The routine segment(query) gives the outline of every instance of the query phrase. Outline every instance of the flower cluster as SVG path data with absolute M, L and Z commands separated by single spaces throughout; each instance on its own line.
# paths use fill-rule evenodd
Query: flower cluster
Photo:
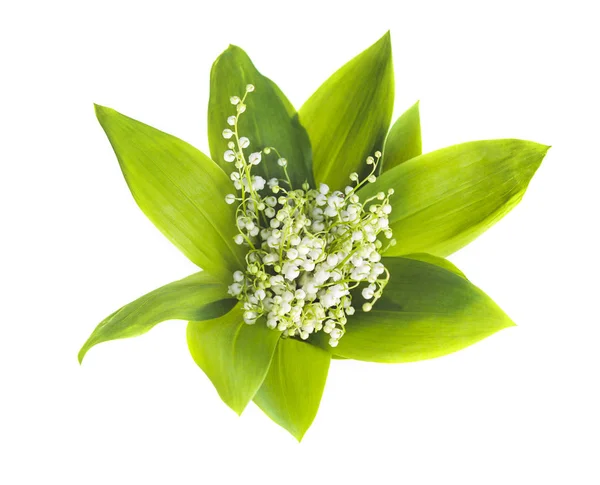
M 250 146 L 250 140 L 238 134 L 238 119 L 246 110 L 245 99 L 255 88 L 249 84 L 243 97 L 233 96 L 229 99 L 238 112 L 227 119 L 229 127 L 223 131 L 223 138 L 230 140 L 223 158 L 236 166 L 230 177 L 239 194 L 227 194 L 225 201 L 230 204 L 237 203 L 236 219 L 239 232 L 235 237 L 236 243 L 247 247 L 246 271 L 235 271 L 228 293 L 243 302 L 245 323 L 253 324 L 263 316 L 269 328 L 282 331 L 284 336 L 306 339 L 314 332 L 322 331 L 329 334 L 329 344 L 334 348 L 344 334 L 348 316 L 355 313 L 351 291 L 362 285 L 363 311 L 370 311 L 389 280 L 389 273 L 381 261 L 381 252 L 394 243 L 388 217 L 392 210 L 389 200 L 393 188 L 361 202 L 356 192 L 363 184 L 375 182 L 381 152 L 365 161 L 371 168 L 369 175 L 361 181 L 357 172 L 350 175 L 350 184 L 343 191 L 331 191 L 327 185 L 321 183 L 318 189 L 312 188 L 305 182 L 301 188 L 293 188 L 287 170 L 287 161 L 273 146 L 245 155 L 244 150 Z M 285 180 L 274 178 L 267 181 L 259 175 L 252 175 L 252 167 L 262 163 L 263 156 L 276 156 L 278 165 L 283 168 Z M 387 239 L 387 246 L 381 241 Z

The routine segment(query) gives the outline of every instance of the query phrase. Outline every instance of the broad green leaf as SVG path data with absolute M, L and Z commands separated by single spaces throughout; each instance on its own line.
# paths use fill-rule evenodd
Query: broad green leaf
M 217 280 L 206 272 L 200 272 L 171 283 L 157 289 L 122 307 L 100 323 L 83 346 L 79 353 L 79 362 L 81 363 L 88 350 L 97 344 L 112 340 L 137 336 L 145 333 L 159 323 L 168 320 L 194 320 L 213 319 L 226 313 L 233 307 L 235 300 L 231 300 L 227 293 L 227 285 Z
M 398 243 L 386 252 L 387 257 L 417 253 L 426 253 L 445 257 L 469 243 L 509 212 L 521 199 L 532 177 L 539 166 L 549 147 L 528 141 L 512 139 L 495 140 L 470 142 L 438 150 L 412 159 L 382 174 L 375 183 L 367 184 L 358 194 L 364 199 L 391 188 L 396 191 L 390 200 L 393 210 L 390 216 L 390 226 Z
M 216 59 L 211 71 L 210 96 L 208 114 L 209 143 L 212 157 L 229 174 L 234 168 L 234 164 L 225 162 L 223 156 L 229 141 L 223 138 L 222 131 L 226 128 L 232 128 L 227 123 L 227 117 L 236 114 L 236 107 L 229 102 L 232 95 L 243 97 L 246 85 L 253 84 L 256 90 L 248 94 L 245 103 L 247 107 L 246 111 L 240 115 L 238 126 L 240 135 L 249 138 L 250 146 L 245 150 L 246 156 L 267 146 L 274 146 L 288 161 L 287 170 L 295 188 L 299 188 L 306 179 L 312 184 L 311 154 L 310 143 L 306 132 L 299 122 L 296 110 L 275 83 L 265 77 L 257 70 L 248 56 L 242 49 L 236 46 L 231 46 Z M 267 155 L 263 154 L 263 161 L 253 169 L 253 173 L 261 175 L 267 179 L 272 177 L 285 178 L 284 170 L 276 163 L 278 157 L 274 151 Z
M 278 345 L 268 374 L 254 399 L 255 403 L 274 421 L 292 434 L 299 442 L 312 423 L 317 413 L 327 377 L 331 357 L 329 353 L 317 347 L 295 339 L 281 339 Z
M 449 260 L 431 255 L 426 253 L 416 253 L 402 256 L 405 258 L 421 261 L 439 266 L 456 274 L 466 279 L 468 279 L 463 272 L 451 262 Z
M 422 151 L 421 132 L 419 108 L 419 101 L 413 105 L 413 106 L 403 113 L 393 125 L 386 138 L 381 169 L 382 173 L 389 170 L 414 157 L 421 155 Z
M 252 399 L 265 378 L 281 333 L 270 329 L 260 320 L 254 325 L 244 324 L 242 304 L 238 304 L 227 314 L 210 321 L 190 322 L 187 329 L 187 341 L 190 352 L 194 360 L 210 379 L 223 401 L 238 414 L 242 413 L 248 402 Z
M 416 260 L 439 266 L 460 276 L 467 279 L 464 273 L 449 260 L 424 253 L 419 253 L 417 254 L 411 254 L 402 257 L 406 258 Z M 326 343 L 327 339 L 323 338 L 319 338 L 317 344 L 327 348 Z M 331 349 L 333 359 L 345 359 L 347 358 L 335 354 L 335 348 Z M 357 298 L 361 298 L 358 295 Z
M 307 131 L 311 142 L 313 153 L 313 173 L 317 183 L 326 183 L 333 189 L 340 189 L 349 183 L 348 175 L 352 172 L 365 173 L 367 169 L 366 158 L 377 150 L 381 151 L 390 122 L 393 108 L 394 92 L 394 79 L 392 61 L 390 36 L 388 31 L 379 41 L 347 63 L 330 77 L 306 102 L 300 110 L 300 121 Z
M 377 301 L 370 312 L 357 311 L 348 322 L 345 335 L 340 339 L 339 344 L 333 351 L 337 355 L 358 360 L 393 363 L 417 361 L 442 356 L 462 349 L 514 324 L 506 314 L 481 290 L 462 277 L 442 267 L 421 261 L 404 258 L 384 258 L 383 262 L 391 273 L 390 281 L 384 291 L 381 299 Z M 324 346 L 327 342 L 322 339 L 318 343 Z
M 186 142 L 119 113 L 112 109 L 96 105 L 96 114 L 116 154 L 126 181 L 138 205 L 155 226 L 194 263 L 215 276 L 226 279 L 244 264 L 244 253 L 242 248 L 234 243 L 233 238 L 237 232 L 235 221 L 235 208 L 224 201 L 225 195 L 234 189 L 227 175 L 206 156 Z

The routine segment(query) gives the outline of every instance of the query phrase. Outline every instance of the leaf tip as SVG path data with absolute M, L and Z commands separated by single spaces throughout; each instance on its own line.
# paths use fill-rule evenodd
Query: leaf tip
M 283 427 L 299 444 L 301 443 L 308 429 L 308 427 L 304 428 L 300 428 L 284 426 Z
M 78 361 L 81 366 L 83 361 L 83 360 L 88 350 L 88 349 L 84 344 L 84 347 L 82 347 L 78 354 Z
M 535 143 L 534 152 L 534 157 L 535 163 L 534 161 L 535 170 L 537 170 L 546 156 L 548 151 L 552 147 L 549 145 Z
M 503 310 L 496 304 L 495 304 L 500 313 L 498 314 L 497 319 L 497 324 L 495 329 L 490 335 L 499 331 L 507 329 L 507 328 L 516 327 L 517 325 L 507 313 Z
M 239 417 L 241 417 L 243 412 L 244 411 L 247 404 L 235 403 L 226 403 L 235 414 Z
M 107 109 L 107 108 L 103 106 L 96 103 L 93 103 L 95 112 L 97 115 Z
M 211 71 L 211 80 L 216 82 L 216 77 L 222 70 L 228 71 L 234 68 L 237 68 L 244 63 L 249 62 L 251 63 L 250 59 L 246 52 L 240 47 L 230 43 L 227 48 L 222 52 L 218 56 L 213 63 Z
M 96 116 L 100 123 L 113 113 L 116 111 L 110 108 L 94 103 L 94 109 Z
M 222 401 L 239 417 L 241 417 L 248 404 L 250 400 L 249 398 L 242 397 L 238 395 L 235 395 L 220 388 L 217 388 L 214 381 L 209 377 L 213 383 Z
M 223 56 L 231 55 L 232 56 L 241 56 L 248 57 L 245 51 L 240 47 L 234 44 L 229 44 L 226 50 L 221 54 L 217 60 Z
M 391 33 L 389 29 L 374 45 L 374 47 L 377 46 L 381 48 L 382 53 L 387 54 L 391 53 Z
M 550 145 L 547 145 L 531 141 L 525 141 L 525 144 L 533 151 L 540 154 L 540 155 L 545 156 L 545 155 L 551 147 Z
M 233 44 L 229 44 L 225 50 L 223 51 L 221 55 L 228 53 L 233 53 L 240 49 L 239 47 Z

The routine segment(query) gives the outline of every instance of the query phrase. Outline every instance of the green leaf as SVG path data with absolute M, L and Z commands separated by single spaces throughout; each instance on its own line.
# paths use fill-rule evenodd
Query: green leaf
M 317 413 L 327 377 L 331 357 L 329 353 L 317 347 L 292 338 L 280 339 L 267 376 L 254 399 L 255 403 L 274 421 L 292 434 L 299 442 L 312 423 Z
M 403 113 L 393 125 L 386 139 L 385 146 L 381 168 L 382 173 L 389 170 L 414 157 L 421 155 L 422 151 L 421 132 L 419 108 L 419 101 L 413 105 L 413 106 Z
M 384 291 L 381 299 L 377 301 L 370 312 L 357 311 L 348 321 L 346 334 L 342 337 L 334 351 L 337 355 L 358 360 L 393 363 L 418 361 L 442 356 L 462 349 L 514 324 L 506 314 L 481 290 L 462 277 L 442 267 L 425 262 L 404 258 L 384 258 L 383 262 L 391 273 L 390 281 Z M 322 338 L 318 343 L 325 345 L 326 341 Z
M 171 283 L 157 289 L 126 305 L 115 312 L 100 323 L 83 346 L 79 353 L 79 362 L 81 363 L 88 350 L 97 344 L 112 340 L 133 337 L 146 333 L 158 323 L 168 320 L 195 320 L 212 319 L 224 314 L 233 307 L 235 300 L 231 300 L 227 293 L 227 285 L 217 280 L 212 276 L 204 272 L 199 272 L 183 279 Z
M 528 141 L 509 139 L 470 142 L 446 148 L 416 157 L 382 174 L 375 183 L 367 184 L 358 194 L 364 199 L 391 188 L 396 191 L 390 200 L 393 210 L 390 216 L 390 226 L 398 243 L 386 252 L 387 257 L 417 253 L 429 253 L 443 258 L 472 241 L 508 213 L 521 199 L 532 177 L 539 166 L 549 147 Z
M 439 266 L 460 276 L 467 279 L 466 275 L 457 267 L 453 263 L 446 259 L 434 256 L 430 254 L 424 253 L 417 253 L 403 256 L 405 258 L 422 261 Z
M 366 173 L 367 167 L 365 159 L 382 148 L 392 115 L 394 95 L 394 79 L 392 61 L 390 36 L 388 31 L 379 41 L 347 63 L 330 77 L 306 102 L 299 111 L 301 122 L 308 132 L 313 152 L 313 170 L 316 182 L 328 184 L 333 190 L 342 188 L 349 183 L 348 177 L 351 172 Z
M 446 259 L 437 257 L 426 253 L 420 253 L 416 254 L 411 254 L 402 257 L 406 258 L 421 261 L 439 266 L 460 276 L 466 279 L 468 279 L 463 272 L 451 262 Z M 347 358 L 335 354 L 335 349 L 332 349 L 327 343 L 328 340 L 320 337 L 315 343 L 328 350 L 329 351 L 333 352 L 332 358 L 341 360 Z M 360 298 L 357 293 L 356 298 Z M 315 340 L 311 340 L 312 343 Z
M 243 311 L 241 302 L 225 315 L 210 321 L 190 322 L 187 329 L 187 341 L 190 352 L 195 362 L 205 373 L 214 385 L 222 400 L 238 414 L 242 413 L 247 404 L 254 396 L 265 378 L 281 332 L 270 330 L 261 319 L 255 325 L 249 325 L 243 322 Z
M 225 202 L 224 197 L 234 189 L 227 175 L 206 156 L 184 141 L 123 115 L 112 109 L 96 105 L 96 114 L 116 154 L 126 181 L 138 205 L 155 226 L 194 263 L 215 276 L 222 278 L 230 278 L 232 272 L 244 266 L 244 250 L 233 242 L 233 238 L 237 233 L 235 222 L 235 208 Z
M 228 173 L 234 170 L 234 164 L 223 161 L 223 154 L 228 149 L 226 140 L 222 136 L 223 129 L 231 128 L 226 121 L 229 116 L 236 114 L 236 108 L 230 102 L 230 97 L 237 94 L 240 98 L 244 95 L 246 84 L 255 85 L 255 91 L 248 94 L 246 100 L 247 110 L 240 116 L 238 126 L 240 135 L 249 138 L 250 144 L 246 154 L 261 150 L 267 146 L 274 146 L 288 162 L 287 170 L 295 188 L 299 188 L 306 179 L 312 184 L 311 152 L 309 139 L 305 130 L 300 124 L 294 107 L 275 83 L 261 74 L 256 68 L 248 56 L 241 48 L 232 45 L 219 56 L 213 65 L 211 73 L 210 96 L 208 114 L 208 126 L 209 142 L 212 158 Z M 268 179 L 272 177 L 285 178 L 284 170 L 276 163 L 278 157 L 274 151 L 267 155 L 263 155 L 263 162 L 253 168 L 253 172 Z

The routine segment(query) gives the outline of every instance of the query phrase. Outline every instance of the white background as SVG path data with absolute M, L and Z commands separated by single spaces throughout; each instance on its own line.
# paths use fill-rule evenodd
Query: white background
M 59 484 L 334 483 L 473 484 L 600 483 L 600 442 L 598 272 L 599 96 L 597 16 L 592 1 L 382 2 L 326 2 L 313 2 L 128 2 L 3 2 L 0 8 L 0 196 L 1 200 L 0 441 L 0 482 L 4 484 Z M 379 38 L 389 28 L 392 32 L 397 87 L 396 116 L 420 98 L 425 151 L 468 140 L 509 137 L 529 139 L 553 146 L 519 207 L 482 237 L 451 258 L 478 285 L 490 294 L 519 325 L 455 355 L 403 366 L 334 361 L 319 414 L 301 445 L 251 405 L 240 419 L 224 405 L 186 350 L 184 321 L 161 324 L 145 336 L 94 347 L 80 368 L 75 355 L 100 319 L 149 290 L 196 270 L 143 216 L 129 194 L 115 158 L 93 114 L 92 102 L 108 105 L 207 150 L 206 111 L 211 63 L 230 42 L 245 48 L 261 71 L 276 80 L 297 107 L 338 67 Z

